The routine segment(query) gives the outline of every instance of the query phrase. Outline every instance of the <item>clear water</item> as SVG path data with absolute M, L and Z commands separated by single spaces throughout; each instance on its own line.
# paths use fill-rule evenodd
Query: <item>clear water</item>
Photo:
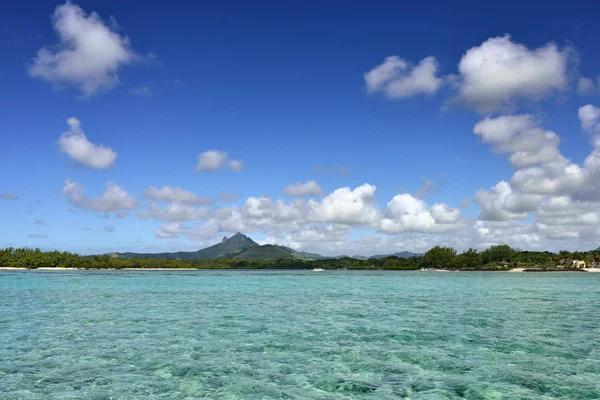
M 600 274 L 380 272 L 333 271 L 329 272 L 130 272 L 0 272 L 0 399 L 428 399 L 600 399 Z

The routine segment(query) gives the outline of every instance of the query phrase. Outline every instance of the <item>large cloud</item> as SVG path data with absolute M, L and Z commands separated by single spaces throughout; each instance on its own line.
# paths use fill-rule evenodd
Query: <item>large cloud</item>
M 600 191 L 597 184 L 600 180 L 600 137 L 592 137 L 593 148 L 582 164 L 573 163 L 560 153 L 558 135 L 541 129 L 538 122 L 528 115 L 504 116 L 492 119 L 488 118 L 476 125 L 474 130 L 484 141 L 494 145 L 495 150 L 509 153 L 512 165 L 517 168 L 509 182 L 502 181 L 489 191 L 481 190 L 474 197 L 480 208 L 479 219 L 474 226 L 475 234 L 473 240 L 481 245 L 488 245 L 511 241 L 521 248 L 557 250 L 558 246 L 582 249 L 596 248 L 600 239 Z M 579 116 L 584 130 L 594 133 L 599 116 L 594 106 L 589 105 L 579 108 Z M 552 156 L 540 157 L 540 150 L 531 152 L 535 148 L 548 150 L 545 154 Z M 531 217 L 533 222 L 529 224 L 515 220 L 525 220 Z M 515 161 L 515 154 L 524 154 L 523 158 Z
M 407 61 L 397 56 L 390 56 L 385 59 L 383 63 L 375 67 L 364 75 L 367 90 L 372 93 L 381 92 L 390 98 L 404 98 L 414 96 L 420 94 L 433 94 L 441 87 L 443 80 L 437 76 L 439 65 L 434 57 L 428 57 L 420 61 L 419 65 L 413 66 Z
M 114 164 L 117 154 L 110 148 L 95 144 L 90 142 L 81 128 L 81 124 L 78 119 L 71 117 L 66 121 L 70 128 L 69 131 L 63 133 L 60 137 L 58 141 L 61 151 L 67 154 L 72 158 L 82 164 L 90 168 L 101 169 L 109 168 Z
M 485 221 L 503 221 L 527 218 L 530 212 L 535 211 L 543 199 L 543 196 L 522 194 L 515 192 L 507 182 L 501 181 L 489 191 L 481 190 L 476 193 L 475 200 L 479 207 L 479 219 Z
M 51 48 L 45 47 L 39 50 L 36 56 L 28 67 L 29 76 L 42 79 L 56 85 L 65 84 L 77 86 L 84 96 L 89 96 L 103 90 L 109 90 L 119 83 L 118 70 L 124 65 L 131 63 L 136 57 L 127 37 L 119 34 L 116 30 L 102 21 L 98 14 L 94 13 L 88 14 L 77 5 L 68 2 L 57 7 L 52 17 L 53 26 L 60 39 L 58 46 Z
M 62 192 L 70 203 L 79 208 L 100 212 L 116 212 L 135 209 L 138 207 L 137 201 L 123 189 L 114 183 L 110 182 L 106 183 L 106 190 L 102 196 L 91 198 L 86 197 L 84 191 L 84 187 L 80 184 L 69 179 L 66 179 Z
M 460 80 L 458 86 L 458 99 L 481 112 L 488 112 L 510 107 L 518 100 L 524 100 L 536 101 L 567 89 L 569 84 L 568 65 L 572 52 L 569 48 L 559 49 L 555 44 L 550 43 L 536 49 L 530 49 L 523 45 L 511 41 L 510 35 L 506 35 L 502 37 L 490 38 L 479 46 L 473 47 L 466 52 L 459 63 Z

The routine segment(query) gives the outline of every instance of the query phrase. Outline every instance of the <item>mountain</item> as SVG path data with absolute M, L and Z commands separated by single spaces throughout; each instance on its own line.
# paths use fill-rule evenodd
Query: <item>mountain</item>
M 226 239 L 219 243 L 209 247 L 200 250 L 194 253 L 195 255 L 194 259 L 203 259 L 218 258 L 235 255 L 235 254 L 254 247 L 260 247 L 258 244 L 248 237 L 238 232 L 230 238 Z
M 221 258 L 226 256 L 233 257 L 238 253 L 251 248 L 260 246 L 250 238 L 238 232 L 230 238 L 224 237 L 221 242 L 209 247 L 193 252 L 158 253 L 116 253 L 118 257 L 126 259 L 131 258 L 169 259 L 202 259 Z
M 318 254 L 300 251 L 296 251 L 289 247 L 276 245 L 260 245 L 247 236 L 238 232 L 230 238 L 224 237 L 221 242 L 206 248 L 193 252 L 157 253 L 112 253 L 112 257 L 125 258 L 174 259 L 190 260 L 197 259 L 228 258 L 241 260 L 245 259 L 249 260 L 268 259 L 297 259 L 318 260 L 338 258 L 352 258 L 364 260 L 371 258 L 381 258 L 392 256 L 403 258 L 411 258 L 420 254 L 405 251 L 387 255 L 376 255 L 371 257 L 357 256 L 350 257 L 346 256 L 330 257 L 323 256 Z

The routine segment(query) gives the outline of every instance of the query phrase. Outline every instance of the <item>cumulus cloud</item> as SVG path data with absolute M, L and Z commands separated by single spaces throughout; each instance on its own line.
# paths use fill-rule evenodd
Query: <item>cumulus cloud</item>
M 19 200 L 19 196 L 17 194 L 10 192 L 4 192 L 0 193 L 0 199 L 5 200 L 9 200 L 14 201 Z
M 134 198 L 123 189 L 114 183 L 110 182 L 106 183 L 106 190 L 102 196 L 91 198 L 86 197 L 84 191 L 84 187 L 78 183 L 66 178 L 62 193 L 70 203 L 79 208 L 93 211 L 109 213 L 136 209 L 138 205 Z
M 387 205 L 384 218 L 380 221 L 379 231 L 386 233 L 398 233 L 407 231 L 433 233 L 437 233 L 446 232 L 462 226 L 462 218 L 459 210 L 442 203 L 437 203 L 430 207 L 422 200 L 412 196 L 411 194 L 406 193 L 395 196 Z
M 473 227 L 475 234 L 471 239 L 483 246 L 505 242 L 517 243 L 517 247 L 530 249 L 543 248 L 556 250 L 559 245 L 584 249 L 595 248 L 600 238 L 600 191 L 596 182 L 600 181 L 600 137 L 593 135 L 592 142 L 593 149 L 582 164 L 573 163 L 558 151 L 558 135 L 541 129 L 538 122 L 527 115 L 498 117 L 494 119 L 488 118 L 476 125 L 475 132 L 481 136 L 484 142 L 492 143 L 497 151 L 509 153 L 511 161 L 516 170 L 509 182 L 501 181 L 490 190 L 480 190 L 474 198 L 479 206 L 479 219 Z M 595 133 L 599 116 L 596 108 L 590 105 L 579 108 L 579 116 L 584 130 Z M 514 154 L 535 148 L 552 148 L 551 157 L 540 157 L 538 151 L 528 155 L 530 162 L 515 162 Z M 516 221 L 530 219 L 534 222 L 529 224 Z
M 531 115 L 510 115 L 494 118 L 487 118 L 476 124 L 473 130 L 475 134 L 479 135 L 484 143 L 489 143 L 493 145 L 495 151 L 502 153 L 510 153 L 509 160 L 513 167 L 520 168 L 533 165 L 559 161 L 563 159 L 558 149 L 560 140 L 558 135 L 553 132 L 543 130 Z
M 438 63 L 434 57 L 427 57 L 420 61 L 418 65 L 413 66 L 407 61 L 397 56 L 389 56 L 382 63 L 363 75 L 367 89 L 371 93 L 381 92 L 390 98 L 405 98 L 421 94 L 433 94 L 441 87 L 443 80 L 437 76 L 439 67 Z
M 289 185 L 285 187 L 281 192 L 285 195 L 294 197 L 317 196 L 323 196 L 323 191 L 320 185 L 314 180 L 311 180 L 304 183 L 298 182 Z
M 475 196 L 475 200 L 479 207 L 479 220 L 486 221 L 503 221 L 527 218 L 530 212 L 535 211 L 543 199 L 543 196 L 535 195 L 520 194 L 512 189 L 509 183 L 501 181 L 489 191 L 483 190 L 478 191 Z
M 153 203 L 147 210 L 141 211 L 136 214 L 139 218 L 144 219 L 152 218 L 158 221 L 188 221 L 205 219 L 210 213 L 208 209 L 204 208 L 198 208 L 186 203 L 171 202 L 162 208 Z
M 421 200 L 409 196 L 413 203 L 404 204 L 402 195 L 395 197 L 385 210 L 380 210 L 377 206 L 375 196 L 375 186 L 365 184 L 353 189 L 347 187 L 338 189 L 318 201 L 314 199 L 307 200 L 297 197 L 288 202 L 267 197 L 248 197 L 242 206 L 219 207 L 210 209 L 193 207 L 176 203 L 169 203 L 164 209 L 153 205 L 147 210 L 138 213 L 139 218 L 152 218 L 164 222 L 154 234 L 159 238 L 173 238 L 181 236 L 198 241 L 206 241 L 224 234 L 239 231 L 247 233 L 258 232 L 266 234 L 271 238 L 279 238 L 283 240 L 280 244 L 288 242 L 300 247 L 307 243 L 327 242 L 333 245 L 341 241 L 347 242 L 347 236 L 350 229 L 357 228 L 370 228 L 388 234 L 401 234 L 408 232 L 442 233 L 461 228 L 464 224 L 459 210 L 444 204 L 435 204 L 430 207 Z M 198 221 L 194 226 L 186 223 L 194 221 Z
M 89 15 L 77 5 L 68 2 L 57 7 L 52 17 L 52 22 L 59 39 L 58 45 L 53 47 L 45 47 L 39 50 L 32 62 L 28 67 L 28 72 L 31 77 L 42 79 L 56 85 L 68 84 L 78 88 L 84 97 L 103 91 L 111 89 L 119 83 L 118 71 L 125 65 L 132 63 L 137 57 L 131 46 L 128 38 L 118 33 L 114 26 L 105 23 L 95 11 Z
M 489 112 L 507 108 L 512 106 L 519 100 L 537 101 L 566 90 L 569 82 L 568 71 L 568 65 L 573 52 L 570 48 L 560 49 L 552 42 L 536 49 L 529 49 L 524 45 L 511 41 L 509 34 L 502 37 L 491 38 L 480 45 L 469 49 L 463 56 L 459 64 L 458 99 L 459 100 L 481 112 Z
M 70 128 L 69 131 L 62 133 L 58 141 L 61 152 L 65 153 L 78 162 L 90 168 L 101 169 L 109 168 L 114 164 L 117 154 L 110 148 L 95 144 L 90 142 L 81 128 L 81 123 L 78 119 L 71 117 L 66 121 Z
M 374 203 L 375 199 L 374 195 L 376 187 L 366 183 L 352 190 L 348 187 L 341 188 L 326 196 L 321 201 L 309 200 L 308 206 L 309 210 L 308 219 L 314 221 L 330 222 L 346 224 L 370 224 L 374 223 L 379 219 L 380 215 Z
M 581 123 L 581 128 L 586 132 L 594 134 L 600 134 L 600 108 L 594 106 L 590 104 L 583 106 L 578 109 L 578 116 Z
M 161 239 L 171 238 L 175 238 L 184 231 L 183 224 L 181 223 L 166 223 L 161 225 L 155 233 L 155 237 Z
M 229 160 L 226 152 L 215 150 L 209 150 L 198 155 L 198 159 L 197 164 L 195 171 L 197 172 L 206 171 L 215 171 L 227 165 L 230 170 L 234 171 L 238 171 L 242 170 L 244 165 L 243 161 L 237 160 Z
M 213 201 L 212 197 L 200 196 L 186 190 L 176 187 L 164 186 L 160 189 L 151 185 L 144 193 L 145 197 L 151 200 L 165 202 L 174 202 L 190 204 L 211 204 Z

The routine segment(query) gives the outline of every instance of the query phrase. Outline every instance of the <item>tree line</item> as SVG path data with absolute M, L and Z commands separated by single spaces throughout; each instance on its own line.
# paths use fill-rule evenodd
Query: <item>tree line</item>
M 138 258 L 125 259 L 109 255 L 83 256 L 75 253 L 25 248 L 10 248 L 0 249 L 0 267 L 8 267 L 34 269 L 45 267 L 92 269 L 157 268 L 237 269 L 310 269 L 314 268 L 333 269 L 371 269 L 394 270 L 413 270 L 423 268 L 456 269 L 503 270 L 516 267 L 535 268 L 554 268 L 558 266 L 569 268 L 568 260 L 584 260 L 588 265 L 598 260 L 595 251 L 585 252 L 575 252 L 561 251 L 557 253 L 547 252 L 522 251 L 506 245 L 497 245 L 480 252 L 472 248 L 460 254 L 453 248 L 437 246 L 421 255 L 410 258 L 400 258 L 393 256 L 374 259 L 357 259 L 348 257 L 318 260 L 295 259 L 243 260 L 219 258 L 200 260 L 180 259 L 160 259 Z

